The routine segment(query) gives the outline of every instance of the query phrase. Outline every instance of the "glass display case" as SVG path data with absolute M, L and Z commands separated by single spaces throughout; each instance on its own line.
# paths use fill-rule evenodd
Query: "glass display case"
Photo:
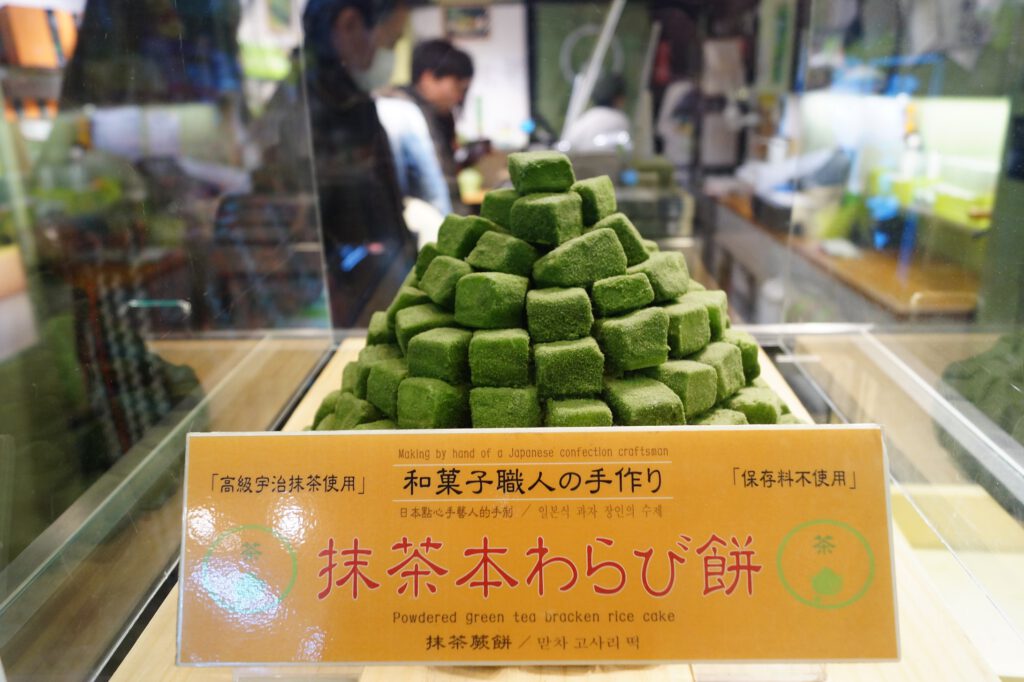
M 400 144 L 410 110 L 419 112 L 414 47 L 444 37 L 471 57 L 476 73 L 458 105 L 422 126 L 453 153 L 433 165 L 448 206 L 478 214 L 484 191 L 508 185 L 507 155 L 525 148 L 566 151 L 580 176 L 608 174 L 642 237 L 684 254 L 693 280 L 728 292 L 733 327 L 751 332 L 764 350 L 765 378 L 796 412 L 818 424 L 881 424 L 890 467 L 902 649 L 901 663 L 826 665 L 826 679 L 1011 679 L 1024 673 L 1024 329 L 1024 233 L 1017 218 L 1024 191 L 1020 84 L 1024 69 L 1020 2 L 964 3 L 954 20 L 938 1 L 734 0 L 727 2 L 481 2 L 457 11 L 443 3 L 309 0 L 138 2 L 134 0 L 26 0 L 20 5 L 1 3 L 0 240 L 0 667 L 9 679 L 140 679 L 173 666 L 175 572 L 181 538 L 182 470 L 188 432 L 301 430 L 364 342 L 371 313 L 386 308 L 415 262 L 415 248 L 435 240 L 442 218 L 416 171 L 416 152 Z M 314 13 L 335 4 L 362 8 L 362 50 L 332 72 L 310 41 L 326 24 Z M 586 109 L 604 107 L 628 122 L 573 144 L 571 131 Z M 643 670 L 657 677 L 713 679 L 716 673 L 677 666 Z M 427 676 L 421 669 L 366 670 L 367 677 Z M 177 671 L 197 679 L 231 672 Z

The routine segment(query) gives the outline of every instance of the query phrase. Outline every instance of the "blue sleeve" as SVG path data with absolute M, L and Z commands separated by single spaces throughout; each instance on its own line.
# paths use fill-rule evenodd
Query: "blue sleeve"
M 421 198 L 434 206 L 444 215 L 452 213 L 452 204 L 447 185 L 431 138 L 424 122 L 423 130 L 409 131 L 403 137 L 403 152 L 406 156 L 406 162 L 410 184 L 410 194 Z

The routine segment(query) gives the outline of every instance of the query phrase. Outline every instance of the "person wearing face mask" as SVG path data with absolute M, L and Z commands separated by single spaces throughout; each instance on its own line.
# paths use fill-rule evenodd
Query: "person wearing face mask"
M 390 75 L 386 55 L 377 59 L 378 44 L 395 43 L 409 11 L 402 0 L 308 0 L 303 15 L 304 41 L 302 54 L 305 72 L 280 88 L 268 104 L 262 127 L 263 163 L 253 182 L 259 191 L 293 191 L 312 186 L 316 188 L 332 325 L 335 329 L 367 325 L 372 312 L 386 307 L 416 260 L 415 240 L 402 218 L 402 197 L 388 141 L 369 92 L 377 81 Z M 308 109 L 308 122 L 293 113 L 304 106 Z M 279 121 L 294 122 L 298 117 L 300 124 L 275 125 Z
M 455 113 L 464 101 L 474 74 L 473 62 L 470 56 L 447 41 L 436 39 L 420 43 L 414 50 L 412 64 L 412 85 L 401 88 L 394 88 L 384 91 L 383 96 L 411 102 L 421 110 L 435 155 L 436 165 L 411 151 L 407 145 L 417 141 L 422 148 L 424 137 L 411 134 L 415 121 L 410 117 L 394 123 L 396 117 L 386 116 L 384 120 L 394 147 L 396 136 L 400 134 L 411 141 L 395 152 L 396 158 L 405 159 L 406 163 L 399 162 L 400 180 L 410 187 L 410 193 L 431 202 L 443 212 L 467 213 L 466 208 L 461 202 L 457 182 L 459 166 L 455 159 L 457 145 L 455 130 Z M 448 190 L 448 201 L 438 200 L 435 189 L 442 179 Z M 442 178 L 436 178 L 436 166 L 439 166 Z

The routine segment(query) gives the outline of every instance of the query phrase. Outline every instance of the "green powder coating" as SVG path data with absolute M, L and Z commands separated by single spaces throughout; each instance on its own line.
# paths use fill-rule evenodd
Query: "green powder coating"
M 355 426 L 352 430 L 393 430 L 397 428 L 397 423 L 389 419 L 376 420 L 378 421 L 369 422 Z
M 617 204 L 614 186 L 609 176 L 604 175 L 578 181 L 571 186 L 571 191 L 578 193 L 582 200 L 582 213 L 584 225 L 591 226 L 617 211 Z
M 594 320 L 589 297 L 584 288 L 551 288 L 530 290 L 527 294 L 526 303 L 527 328 L 533 343 L 543 343 L 583 338 L 589 335 Z
M 648 254 L 653 254 L 659 252 L 659 247 L 656 241 L 645 239 L 644 238 L 643 243 L 644 247 Z
M 642 377 L 633 377 L 624 379 L 610 379 L 605 383 L 604 398 L 614 414 L 616 423 L 625 426 L 657 426 L 685 424 L 683 404 L 677 395 L 665 385 L 653 379 Z
M 660 302 L 674 299 L 686 293 L 689 285 L 689 275 L 685 259 L 681 253 L 672 251 L 651 254 L 647 260 L 629 268 L 627 272 L 632 273 L 642 272 L 647 275 L 655 292 L 656 300 Z
M 723 402 L 745 385 L 741 355 L 739 349 L 733 345 L 721 342 L 712 342 L 703 350 L 689 359 L 714 367 L 718 375 L 718 389 L 717 402 Z
M 414 267 L 408 272 L 399 287 L 418 287 L 418 277 Z
M 424 245 L 418 254 L 414 270 L 416 276 L 418 280 L 422 278 L 433 259 L 440 255 L 436 242 L 431 242 Z
M 354 394 L 357 398 L 365 399 L 366 395 L 366 384 L 370 369 L 373 363 L 364 363 L 356 361 L 347 363 L 343 370 L 341 391 Z
M 497 387 L 522 387 L 530 384 L 530 337 L 524 329 L 502 329 L 475 332 L 469 345 L 469 362 L 471 374 L 471 382 L 474 386 Z
M 508 167 L 512 183 L 521 195 L 544 192 L 565 192 L 575 183 L 575 176 L 571 163 L 566 155 L 553 151 L 536 151 L 511 153 L 508 158 Z
M 645 274 L 641 273 L 626 275 L 621 275 L 599 280 L 593 284 L 591 294 L 595 309 L 600 317 L 607 317 L 621 315 L 646 306 L 654 301 L 654 292 Z
M 440 255 L 444 255 L 459 259 L 465 259 L 473 249 L 481 236 L 488 231 L 501 229 L 497 224 L 479 216 L 461 216 L 450 214 L 445 219 L 439 229 L 437 248 Z
M 668 361 L 668 339 L 669 315 L 662 308 L 645 308 L 621 317 L 599 319 L 594 326 L 595 336 L 609 364 L 609 368 L 615 371 L 637 370 L 655 366 Z
M 456 291 L 455 306 L 455 320 L 460 324 L 471 328 L 491 329 L 521 327 L 529 280 L 524 277 L 502 273 L 489 272 L 466 275 L 459 280 Z
M 512 187 L 488 191 L 485 195 L 479 212 L 482 217 L 506 228 L 510 226 L 510 215 L 512 206 L 521 196 Z
M 607 404 L 597 399 L 569 399 L 565 400 L 548 400 L 545 421 L 545 425 L 549 427 L 609 427 L 613 425 L 613 419 L 611 411 Z
M 383 414 L 392 419 L 397 418 L 397 396 L 399 384 L 410 374 L 407 363 L 404 359 L 384 361 L 377 363 L 371 368 L 367 382 L 367 401 L 379 409 Z
M 410 340 L 418 334 L 435 328 L 455 326 L 455 319 L 452 314 L 431 303 L 415 306 L 401 310 L 396 317 L 396 333 L 400 347 L 404 353 Z
M 438 429 L 463 428 L 469 425 L 468 396 L 466 389 L 453 386 L 441 380 L 430 378 L 409 378 L 401 383 L 398 393 L 398 428 L 403 429 Z
M 539 344 L 534 346 L 534 358 L 537 392 L 542 397 L 582 397 L 600 394 L 603 387 L 604 357 L 596 341 L 590 337 L 582 339 Z
M 680 397 L 684 407 L 684 413 L 688 421 L 714 407 L 717 399 L 717 374 L 713 367 L 701 363 L 685 360 L 673 360 L 653 368 L 643 370 L 644 374 L 666 385 Z
M 313 423 L 314 428 L 327 416 L 334 413 L 338 399 L 343 391 L 335 390 L 327 394 L 322 401 L 316 412 Z
M 467 330 L 451 328 L 437 328 L 419 334 L 409 342 L 407 354 L 410 376 L 434 378 L 454 384 L 465 383 L 469 378 L 468 352 L 473 333 Z
M 710 412 L 697 421 L 694 425 L 701 426 L 739 426 L 748 424 L 746 417 L 743 413 L 728 409 L 719 408 Z
M 430 298 L 432 302 L 448 310 L 453 308 L 457 282 L 464 276 L 472 273 L 472 268 L 464 261 L 447 256 L 438 256 L 431 263 L 426 272 L 420 281 L 420 287 Z
M 724 407 L 744 414 L 749 424 L 776 424 L 780 415 L 780 401 L 770 389 L 753 387 L 747 387 L 741 389 L 724 403 Z
M 522 388 L 497 388 L 485 387 L 473 388 L 470 392 L 470 408 L 473 428 L 519 428 L 538 427 L 542 425 L 542 416 L 536 387 L 531 386 Z
M 593 229 L 600 229 L 604 228 L 611 229 L 615 232 L 626 255 L 628 266 L 634 266 L 648 260 L 651 256 L 645 248 L 643 243 L 643 239 L 634 224 L 622 213 L 615 213 L 604 218 L 595 224 Z
M 511 210 L 510 219 L 510 230 L 513 236 L 534 244 L 557 246 L 582 234 L 583 228 L 580 196 L 574 193 L 563 193 L 559 194 L 537 194 L 523 197 L 516 201 Z
M 531 274 L 533 264 L 540 254 L 533 246 L 526 242 L 511 235 L 491 231 L 483 235 L 465 261 L 477 270 L 500 272 L 527 277 Z
M 710 318 L 706 307 L 699 302 L 693 301 L 687 301 L 684 296 L 679 302 L 664 308 L 670 319 L 668 340 L 670 348 L 670 355 L 674 358 L 684 358 L 704 348 L 711 340 Z
M 759 377 L 761 369 L 759 362 L 759 348 L 757 342 L 749 333 L 726 328 L 722 334 L 722 341 L 736 346 L 740 349 L 746 382 L 748 383 Z
M 420 289 L 413 287 L 401 287 L 398 291 L 393 301 L 386 311 L 389 327 L 394 328 L 396 321 L 397 312 L 406 308 L 423 304 L 430 303 L 430 299 L 428 295 Z
M 688 288 L 688 292 L 706 291 L 706 287 L 698 281 L 691 279 Z
M 387 313 L 382 311 L 372 313 L 368 327 L 367 340 L 367 345 L 388 345 L 396 343 L 396 338 L 392 329 L 388 323 Z
M 338 421 L 334 414 L 332 413 L 325 416 L 325 417 L 318 421 L 317 425 L 314 430 L 317 431 L 329 431 L 340 430 L 337 425 Z
M 594 229 L 559 246 L 537 260 L 533 267 L 533 279 L 538 287 L 564 287 L 589 286 L 598 280 L 618 275 L 626 274 L 626 256 L 614 231 L 610 229 Z
M 708 309 L 712 340 L 716 341 L 720 339 L 727 325 L 728 315 L 728 304 L 726 292 L 718 290 L 707 290 L 688 293 L 682 297 L 682 301 L 698 301 Z
M 780 414 L 777 423 L 780 424 L 804 424 L 806 423 L 792 414 Z
M 367 346 L 361 349 L 357 357 L 359 363 L 366 365 L 383 360 L 397 359 L 403 356 L 401 349 L 397 345 L 391 344 L 385 345 Z
M 382 418 L 380 411 L 373 405 L 367 401 L 359 398 L 350 393 L 342 393 L 338 399 L 333 417 L 333 427 L 329 430 L 349 430 L 360 424 L 375 421 Z

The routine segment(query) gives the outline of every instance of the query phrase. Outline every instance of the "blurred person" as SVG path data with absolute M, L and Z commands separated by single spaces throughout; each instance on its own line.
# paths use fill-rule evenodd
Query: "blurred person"
M 453 211 L 465 214 L 467 208 L 461 203 L 457 180 L 460 168 L 455 158 L 457 146 L 455 123 L 456 110 L 463 104 L 474 74 L 474 66 L 470 56 L 446 40 L 437 39 L 422 42 L 414 49 L 412 63 L 412 84 L 406 87 L 389 89 L 382 93 L 384 97 L 405 100 L 414 103 L 422 114 L 449 197 L 447 204 L 437 197 L 439 184 L 434 164 L 422 154 L 424 143 L 421 123 L 411 117 L 402 122 L 394 123 L 395 116 L 386 117 L 393 140 L 398 137 L 400 150 L 395 155 L 404 171 L 404 182 L 408 185 L 410 194 L 428 201 L 444 213 Z
M 605 74 L 596 84 L 592 96 L 594 106 L 583 112 L 565 133 L 565 138 L 574 152 L 585 152 L 608 151 L 623 147 L 631 147 L 631 121 L 623 111 L 626 101 L 626 84 L 620 73 Z
M 263 164 L 256 187 L 264 191 L 288 189 L 291 184 L 316 186 L 332 324 L 334 328 L 366 326 L 372 311 L 386 307 L 415 260 L 415 243 L 402 218 L 402 198 L 387 137 L 369 90 L 391 75 L 386 54 L 378 58 L 379 44 L 395 43 L 407 16 L 407 3 L 384 0 L 309 0 L 303 14 L 305 70 L 302 77 L 282 86 L 268 105 L 260 136 L 263 144 Z M 308 106 L 308 120 L 293 114 Z M 308 178 L 312 166 L 315 178 Z

